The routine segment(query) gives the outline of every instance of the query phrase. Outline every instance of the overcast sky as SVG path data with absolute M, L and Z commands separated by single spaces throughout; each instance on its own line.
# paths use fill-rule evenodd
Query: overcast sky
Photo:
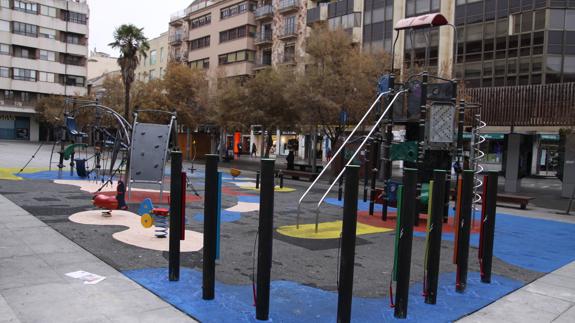
M 163 32 L 168 30 L 168 25 L 171 14 L 186 8 L 193 0 L 165 0 L 161 1 L 145 0 L 88 0 L 90 11 L 90 33 L 89 38 L 90 50 L 97 48 L 98 51 L 107 53 L 117 56 L 117 52 L 107 46 L 113 39 L 113 33 L 115 28 L 122 24 L 131 23 L 139 27 L 143 27 L 145 35 L 150 39 L 158 36 Z

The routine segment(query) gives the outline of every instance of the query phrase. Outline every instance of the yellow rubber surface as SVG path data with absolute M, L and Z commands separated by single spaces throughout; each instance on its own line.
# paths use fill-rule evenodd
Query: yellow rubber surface
M 336 221 L 332 222 L 319 223 L 317 234 L 315 231 L 315 224 L 301 224 L 298 230 L 295 225 L 279 227 L 276 231 L 280 234 L 295 238 L 308 239 L 335 239 L 340 237 L 342 226 L 342 221 Z M 357 225 L 356 234 L 360 235 L 389 232 L 394 230 L 393 229 L 381 228 L 364 224 L 358 222 Z
M 15 174 L 21 169 L 19 168 L 0 168 L 0 179 L 5 180 L 22 180 L 24 179 L 20 177 L 16 175 Z M 47 168 L 27 168 L 21 173 L 25 173 L 28 174 L 48 170 Z

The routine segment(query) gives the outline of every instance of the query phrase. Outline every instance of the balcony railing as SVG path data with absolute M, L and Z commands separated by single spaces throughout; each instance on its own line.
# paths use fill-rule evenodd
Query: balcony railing
M 183 40 L 183 34 L 174 34 L 169 36 L 169 43 L 172 44 L 181 43 Z
M 307 20 L 306 22 L 308 26 L 312 25 L 312 24 L 320 21 L 320 9 L 322 9 L 318 6 L 319 7 L 312 8 L 307 10 L 307 14 L 306 18 Z
M 271 43 L 272 41 L 272 32 L 270 31 L 268 32 L 261 33 L 257 33 L 256 37 L 254 42 L 256 45 L 261 44 Z
M 273 16 L 273 7 L 270 5 L 264 5 L 264 6 L 257 8 L 254 14 L 256 19 L 262 19 Z
M 287 12 L 299 8 L 299 1 L 295 0 L 280 0 L 279 5 L 279 11 L 282 12 Z
M 296 28 L 293 27 L 295 26 L 289 26 L 288 28 L 284 28 L 284 29 L 280 35 L 279 38 L 281 39 L 292 38 L 297 37 L 297 32 Z

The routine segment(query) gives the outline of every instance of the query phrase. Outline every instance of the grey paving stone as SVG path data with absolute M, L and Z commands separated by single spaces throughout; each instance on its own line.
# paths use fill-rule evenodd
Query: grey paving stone
M 20 322 L 13 311 L 4 298 L 0 294 L 0 322 Z
M 575 289 L 567 287 L 563 287 L 549 284 L 541 281 L 535 281 L 525 287 L 525 290 L 531 292 L 540 294 L 545 295 L 559 299 L 565 300 L 571 302 L 575 302 Z
M 531 323 L 550 322 L 558 315 L 544 311 L 543 311 L 527 306 L 523 306 L 520 304 L 505 299 L 501 299 L 496 302 L 481 310 L 473 314 L 458 321 L 463 323 L 480 322 L 498 322 L 521 323 Z
M 552 322 L 554 323 L 571 323 L 575 322 L 575 304 L 573 304 L 573 306 L 563 313 Z
M 512 303 L 517 307 L 529 307 L 533 309 L 547 312 L 558 315 L 560 314 L 572 306 L 573 304 L 570 302 L 553 297 L 530 292 L 525 289 L 521 289 L 508 295 L 504 299 Z
M 162 309 L 148 311 L 140 313 L 135 316 L 125 315 L 111 316 L 110 318 L 112 322 L 123 323 L 151 323 L 162 322 L 179 323 L 198 322 L 174 308 L 164 308 Z

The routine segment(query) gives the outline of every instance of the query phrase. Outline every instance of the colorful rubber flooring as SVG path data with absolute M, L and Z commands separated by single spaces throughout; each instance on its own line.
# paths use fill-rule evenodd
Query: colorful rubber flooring
M 450 322 L 481 308 L 514 290 L 522 286 L 521 282 L 498 276 L 492 276 L 492 284 L 481 284 L 477 273 L 470 273 L 466 292 L 462 294 L 455 293 L 453 283 L 455 278 L 453 273 L 440 275 L 438 294 L 438 301 L 436 305 L 425 304 L 421 295 L 422 284 L 411 285 L 407 320 L 398 320 L 393 317 L 393 311 L 387 298 L 354 298 L 352 306 L 352 322 L 378 322 L 387 321 L 410 322 Z M 200 272 L 184 268 L 181 272 L 180 281 L 169 283 L 167 269 L 146 269 L 125 271 L 124 274 L 171 304 L 202 322 L 256 322 L 252 286 L 248 285 L 239 286 L 216 283 L 215 292 L 216 298 L 212 301 L 203 301 L 202 296 L 202 276 Z M 327 291 L 287 281 L 273 281 L 271 285 L 270 310 L 270 322 L 335 322 L 337 310 L 337 293 Z

